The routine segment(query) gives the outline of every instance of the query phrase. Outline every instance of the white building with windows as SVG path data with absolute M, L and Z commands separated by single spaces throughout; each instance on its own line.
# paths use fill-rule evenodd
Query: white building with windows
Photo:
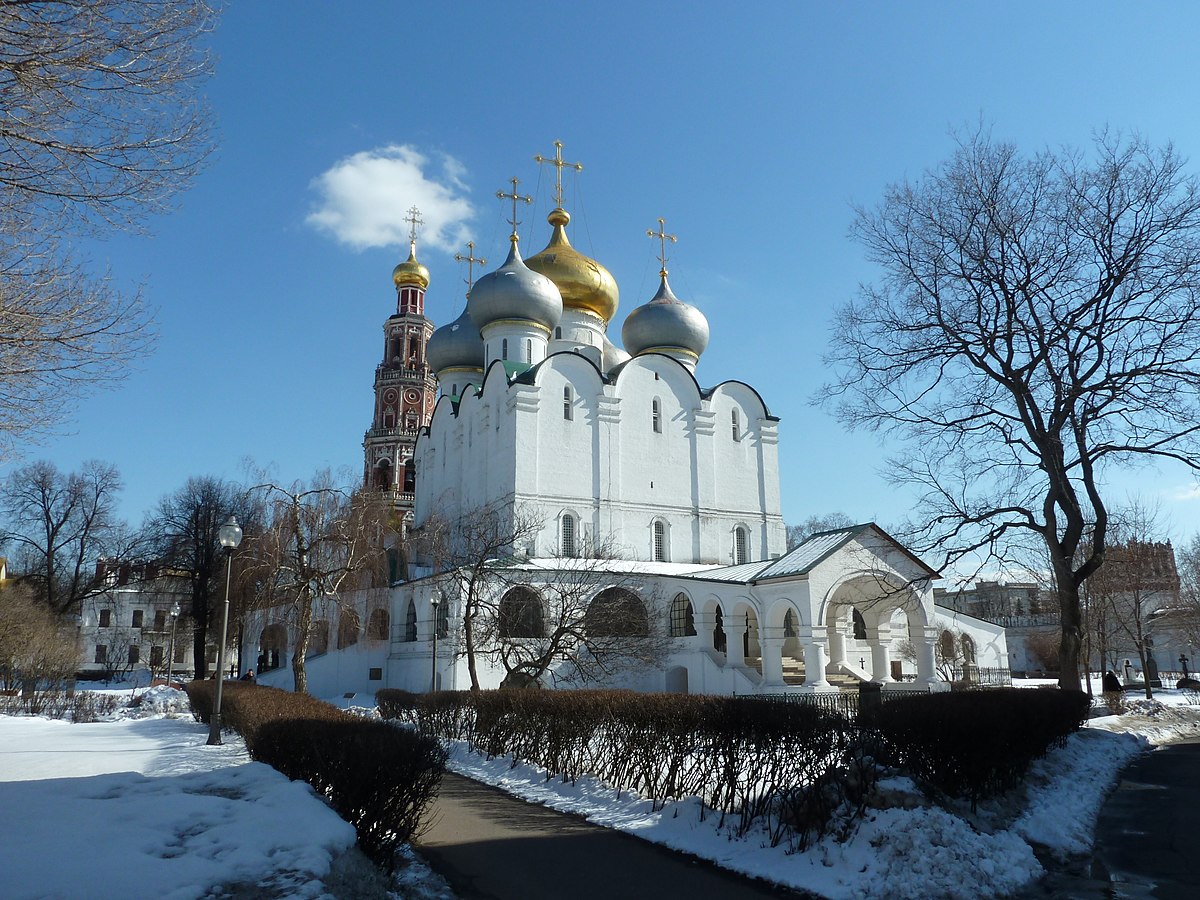
M 780 500 L 777 422 L 754 387 L 734 380 L 706 388 L 696 377 L 710 331 L 702 312 L 675 297 L 667 279 L 665 231 L 651 232 L 664 246 L 658 292 L 624 320 L 621 350 L 606 335 L 619 302 L 616 282 L 604 267 L 571 247 L 559 190 L 547 248 L 523 261 L 514 225 L 506 261 L 474 282 L 463 314 L 431 334 L 425 355 L 441 394 L 414 447 L 414 531 L 467 517 L 479 509 L 505 510 L 521 539 L 510 549 L 528 578 L 498 582 L 494 599 L 505 640 L 545 640 L 556 579 L 601 548 L 610 556 L 611 583 L 597 582 L 592 603 L 622 611 L 618 626 L 607 616 L 584 617 L 585 627 L 618 627 L 625 636 L 663 634 L 670 642 L 658 665 L 634 674 L 615 674 L 609 682 L 640 689 L 730 693 L 824 692 L 863 682 L 943 690 L 936 645 L 949 630 L 970 654 L 969 666 L 1002 667 L 1007 663 L 1002 630 L 976 620 L 940 623 L 932 597 L 933 570 L 872 523 L 820 534 L 788 553 Z M 386 662 L 348 678 L 342 661 L 312 659 L 308 674 L 314 693 L 394 687 L 415 690 L 469 686 L 460 642 L 461 600 L 438 573 L 416 568 L 411 580 L 393 587 L 390 606 L 391 636 Z M 506 671 L 480 662 L 483 687 L 498 686 Z M 531 534 L 516 525 L 532 517 L 542 524 Z

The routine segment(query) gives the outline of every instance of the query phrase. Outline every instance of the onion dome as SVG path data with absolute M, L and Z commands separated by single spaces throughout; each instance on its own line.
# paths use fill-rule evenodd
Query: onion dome
M 520 255 L 516 240 L 512 240 L 509 256 L 499 269 L 481 276 L 472 286 L 467 307 L 471 320 L 481 333 L 489 324 L 505 320 L 532 321 L 549 332 L 561 320 L 563 305 L 562 296 L 552 280 L 526 267 Z
M 545 249 L 531 257 L 527 262 L 529 268 L 550 278 L 559 288 L 565 308 L 587 311 L 597 316 L 607 324 L 615 316 L 619 301 L 618 287 L 613 277 L 605 267 L 573 248 L 569 242 L 564 228 L 570 221 L 570 215 L 560 207 L 551 211 L 547 220 L 553 227 L 551 240 Z
M 649 351 L 678 352 L 697 358 L 706 350 L 709 339 L 709 326 L 705 317 L 698 309 L 676 298 L 670 289 L 665 268 L 661 273 L 661 285 L 655 297 L 629 314 L 622 327 L 622 340 L 626 351 L 635 356 Z
M 454 321 L 435 330 L 429 340 L 426 349 L 426 359 L 430 367 L 435 373 L 453 368 L 482 369 L 484 364 L 485 346 L 478 329 L 471 320 L 468 312 L 465 308 L 461 315 Z
M 418 262 L 415 256 L 415 239 L 410 244 L 410 255 L 408 260 L 397 265 L 393 271 L 393 282 L 397 289 L 407 285 L 415 285 L 423 290 L 427 288 L 429 283 L 429 271 L 425 266 Z

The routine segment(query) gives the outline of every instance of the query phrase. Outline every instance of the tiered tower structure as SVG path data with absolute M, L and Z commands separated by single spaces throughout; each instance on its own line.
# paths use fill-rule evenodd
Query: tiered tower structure
M 427 362 L 426 348 L 434 329 L 432 323 L 424 314 L 424 300 L 430 273 L 416 258 L 416 234 L 421 221 L 419 210 L 413 206 L 405 219 L 410 223 L 410 256 L 394 268 L 392 279 L 397 292 L 397 310 L 383 324 L 384 340 L 383 361 L 376 367 L 374 382 L 374 410 L 372 422 L 364 437 L 364 488 L 385 495 L 406 525 L 412 518 L 415 476 L 413 450 L 419 430 L 429 422 L 436 398 L 436 379 Z

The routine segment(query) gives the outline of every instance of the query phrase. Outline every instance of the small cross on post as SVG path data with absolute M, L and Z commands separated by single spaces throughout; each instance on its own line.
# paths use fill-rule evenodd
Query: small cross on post
M 476 262 L 481 265 L 485 265 L 487 261 L 485 258 L 477 258 L 472 255 L 475 247 L 473 241 L 469 241 L 466 245 L 469 253 L 465 256 L 457 253 L 454 258 L 459 262 L 466 262 L 468 266 L 468 277 L 465 281 L 468 287 L 468 295 L 473 284 L 473 266 Z
M 410 242 L 415 243 L 415 239 L 417 235 L 418 227 L 424 223 L 419 210 L 414 204 L 406 213 L 404 220 L 410 224 Z
M 556 156 L 552 159 L 544 157 L 539 154 L 534 156 L 535 163 L 544 164 L 552 164 L 556 170 L 555 203 L 557 208 L 562 208 L 563 197 L 562 188 L 562 168 L 571 168 L 578 172 L 583 171 L 583 164 L 566 162 L 562 158 L 562 149 L 563 145 L 561 141 L 555 139 L 554 144 Z
M 499 200 L 512 200 L 512 217 L 509 221 L 512 227 L 511 239 L 514 243 L 518 241 L 518 237 L 517 228 L 520 223 L 517 217 L 517 206 L 518 202 L 523 202 L 527 204 L 532 204 L 533 198 L 529 196 L 523 196 L 518 193 L 517 188 L 520 180 L 515 176 L 510 179 L 512 186 L 512 193 L 506 193 L 502 191 L 497 191 L 496 196 Z
M 677 244 L 677 236 L 665 233 L 665 218 L 658 218 L 659 229 L 656 233 L 653 229 L 647 229 L 647 236 L 660 239 L 660 253 L 659 257 L 661 266 L 660 271 L 660 276 L 665 278 L 668 274 L 666 266 L 667 258 L 665 246 L 667 241 Z

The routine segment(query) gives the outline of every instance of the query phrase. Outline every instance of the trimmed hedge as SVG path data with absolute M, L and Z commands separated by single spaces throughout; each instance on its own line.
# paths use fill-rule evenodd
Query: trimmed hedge
M 1000 689 L 898 698 L 880 706 L 868 717 L 868 725 L 880 734 L 880 759 L 928 782 L 950 796 L 970 798 L 973 807 L 983 797 L 1009 790 L 1020 782 L 1031 763 L 1079 729 L 1089 713 L 1090 699 L 1079 691 Z
M 619 790 L 633 790 L 657 803 L 689 796 L 700 796 L 708 808 L 731 820 L 735 833 L 742 834 L 762 824 L 774 846 L 785 840 L 795 849 L 801 849 L 825 832 L 838 811 L 858 811 L 874 777 L 874 765 L 862 747 L 860 730 L 845 717 L 813 705 L 748 698 L 590 690 L 465 692 L 418 695 L 385 689 L 375 695 L 382 715 L 416 724 L 423 733 L 465 741 L 489 756 L 506 755 L 544 767 L 550 775 L 572 781 L 584 774 L 596 775 Z
M 431 737 L 346 713 L 309 696 L 242 682 L 226 682 L 223 687 L 222 725 L 242 734 L 252 759 L 272 766 L 290 779 L 307 781 L 356 832 L 360 848 L 373 862 L 391 871 L 397 847 L 419 833 L 422 815 L 437 793 L 447 758 L 445 750 Z M 185 686 L 196 719 L 203 722 L 211 721 L 215 682 L 195 681 Z

